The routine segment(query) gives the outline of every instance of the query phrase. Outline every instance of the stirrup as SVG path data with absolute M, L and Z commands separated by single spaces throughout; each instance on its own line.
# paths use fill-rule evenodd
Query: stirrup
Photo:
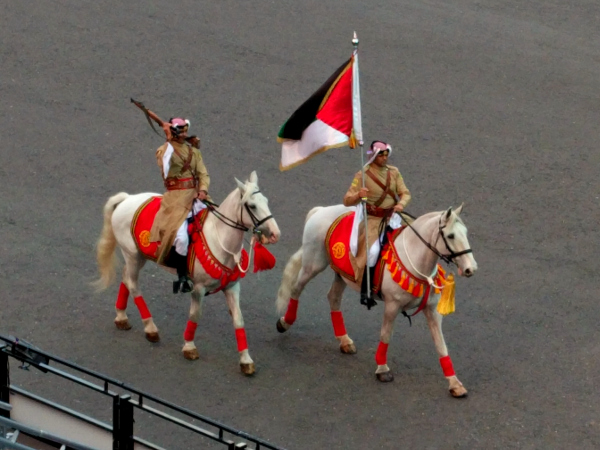
M 192 292 L 193 288 L 193 281 L 187 276 L 181 276 L 177 282 L 180 288 L 180 292 L 183 293 L 187 293 Z
M 360 303 L 366 306 L 369 311 L 372 307 L 377 305 L 377 303 L 373 297 L 369 297 L 364 294 L 361 293 Z

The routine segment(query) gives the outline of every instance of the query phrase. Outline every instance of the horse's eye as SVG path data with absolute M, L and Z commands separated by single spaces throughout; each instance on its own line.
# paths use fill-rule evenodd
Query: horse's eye
M 454 239 L 455 235 L 452 233 L 448 235 L 447 238 L 450 239 Z
M 250 205 L 249 204 L 250 209 L 255 210 L 256 209 L 256 205 L 252 205 L 254 204 Z

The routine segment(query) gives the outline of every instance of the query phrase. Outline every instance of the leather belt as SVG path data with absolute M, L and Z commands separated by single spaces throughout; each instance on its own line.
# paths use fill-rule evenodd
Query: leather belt
M 177 190 L 194 189 L 197 184 L 196 179 L 192 177 L 188 178 L 181 179 L 170 177 L 172 178 L 165 178 L 164 185 L 167 190 Z
M 393 208 L 381 208 L 373 205 L 367 204 L 366 206 L 367 214 L 371 216 L 379 217 L 381 218 L 391 216 L 392 212 L 393 212 Z

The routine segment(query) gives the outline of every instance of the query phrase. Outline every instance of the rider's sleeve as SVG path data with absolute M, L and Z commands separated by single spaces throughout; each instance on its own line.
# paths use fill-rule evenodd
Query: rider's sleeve
M 207 170 L 205 166 L 201 155 L 199 151 L 195 150 L 195 173 L 198 178 L 198 191 L 204 190 L 204 191 L 208 192 L 209 187 L 210 183 L 210 177 Z
M 400 198 L 399 204 L 402 204 L 405 208 L 411 200 L 411 194 L 404 182 L 403 178 L 399 172 L 397 172 L 396 185 L 397 193 Z
M 164 153 L 167 147 L 167 143 L 165 143 L 156 150 L 157 165 L 158 165 L 161 171 L 161 174 L 163 171 L 163 161 L 162 161 Z
M 343 202 L 344 206 L 353 206 L 359 203 L 360 199 L 359 198 L 357 202 L 356 196 L 360 189 L 361 185 L 361 178 L 362 176 L 360 171 L 355 176 L 350 187 L 344 197 Z

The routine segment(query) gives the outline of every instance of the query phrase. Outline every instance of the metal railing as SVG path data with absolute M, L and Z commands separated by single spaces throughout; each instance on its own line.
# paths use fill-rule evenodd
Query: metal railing
M 112 424 L 113 450 L 133 450 L 135 441 L 150 447 L 158 448 L 134 435 L 134 409 L 136 408 L 154 416 L 224 445 L 228 450 L 245 449 L 256 449 L 283 450 L 283 449 L 242 431 L 233 428 L 130 386 L 122 382 L 45 352 L 17 338 L 0 335 L 0 402 L 10 403 L 9 356 L 38 369 L 45 373 L 50 373 L 105 395 L 113 398 L 113 419 Z M 98 380 L 100 384 L 93 383 L 49 364 L 59 364 Z M 217 429 L 216 433 L 174 416 L 169 412 L 176 412 L 190 419 L 198 421 Z M 10 410 L 0 408 L 0 417 L 10 418 Z M 235 442 L 226 435 L 241 437 L 243 441 Z M 109 389 L 115 387 L 127 392 L 123 395 Z M 162 407 L 161 409 L 149 406 L 144 401 L 149 401 Z

